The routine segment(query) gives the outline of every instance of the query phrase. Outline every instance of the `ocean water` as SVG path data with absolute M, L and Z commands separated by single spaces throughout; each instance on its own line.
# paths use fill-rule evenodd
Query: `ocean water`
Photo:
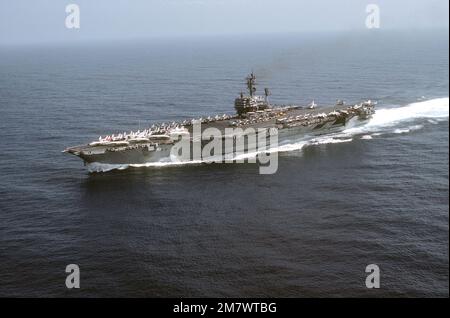
M 449 204 L 449 98 L 448 31 L 406 32 L 378 32 L 189 38 L 55 45 L 0 47 L 0 179 L 0 296 L 67 297 L 87 296 L 140 297 L 239 296 L 310 297 L 448 296 Z M 365 99 L 378 100 L 377 113 L 363 126 L 308 140 L 295 140 L 279 149 L 278 172 L 272 175 L 260 175 L 256 164 L 208 164 L 138 167 L 91 174 L 78 158 L 61 153 L 65 147 L 85 143 L 104 135 L 146 127 L 152 123 L 231 112 L 234 98 L 244 87 L 243 78 L 253 69 L 262 88 L 271 87 L 273 103 L 309 103 L 313 99 L 321 106 L 339 99 L 355 102 Z M 81 289 L 69 291 L 65 286 L 65 266 L 78 263 L 81 271 Z M 377 263 L 381 272 L 381 289 L 365 288 L 365 266 Z

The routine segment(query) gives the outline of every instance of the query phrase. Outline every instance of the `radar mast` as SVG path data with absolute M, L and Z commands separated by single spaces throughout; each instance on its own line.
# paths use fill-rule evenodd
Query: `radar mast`
M 249 94 L 252 98 L 253 96 L 253 95 L 256 91 L 256 78 L 252 71 L 252 73 L 246 78 L 247 82 L 247 87 L 249 91 Z

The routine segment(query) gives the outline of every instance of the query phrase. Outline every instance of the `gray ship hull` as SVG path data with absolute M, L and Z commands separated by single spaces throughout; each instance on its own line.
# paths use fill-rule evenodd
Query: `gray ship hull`
M 162 162 L 177 162 L 181 158 L 175 158 L 171 153 L 173 147 L 179 144 L 175 142 L 173 143 L 153 145 L 149 150 L 148 145 L 144 145 L 130 149 L 120 149 L 103 146 L 91 147 L 93 146 L 82 146 L 69 149 L 69 151 L 83 159 L 86 164 L 94 163 L 118 165 L 143 164 Z M 341 131 L 351 122 L 359 123 L 362 119 L 355 116 L 347 118 L 314 125 L 290 127 L 286 128 L 278 129 L 278 145 L 303 137 L 321 135 Z M 275 124 L 264 125 L 250 125 L 242 127 L 242 129 L 251 128 L 259 129 L 264 128 L 268 129 L 276 127 Z M 245 135 L 246 141 L 244 151 L 246 154 L 249 149 L 255 149 L 256 146 L 247 142 L 252 139 L 250 135 Z M 212 156 L 207 158 L 201 158 L 205 161 L 211 160 L 218 161 L 222 161 L 223 157 Z M 191 144 L 190 159 L 184 158 L 183 161 L 195 160 L 192 156 L 192 142 Z M 222 154 L 227 155 L 225 147 L 223 147 Z M 202 149 L 208 141 L 202 141 Z M 212 126 L 210 125 L 205 125 L 202 130 Z M 222 144 L 225 145 L 224 137 Z

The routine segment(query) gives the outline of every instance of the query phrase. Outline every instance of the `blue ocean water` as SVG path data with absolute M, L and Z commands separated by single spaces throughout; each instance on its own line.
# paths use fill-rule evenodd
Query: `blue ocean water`
M 382 32 L 207 37 L 56 45 L 0 47 L 0 177 L 0 296 L 228 296 L 310 297 L 315 296 L 448 296 L 448 245 L 449 241 L 448 116 L 448 31 Z M 90 175 L 79 159 L 60 152 L 66 147 L 95 140 L 100 135 L 133 130 L 156 122 L 233 112 L 233 100 L 244 87 L 243 78 L 253 69 L 261 87 L 271 87 L 273 103 L 333 104 L 337 98 L 355 102 L 365 99 L 379 100 L 375 117 L 363 127 L 344 131 L 346 142 L 327 136 L 306 143 L 294 141 L 279 154 L 279 169 L 275 175 L 260 175 L 255 164 L 223 165 L 218 164 L 134 168 Z M 65 266 L 75 262 L 81 269 L 81 289 L 68 291 L 65 286 Z M 381 289 L 365 288 L 365 266 L 375 263 L 381 269 Z

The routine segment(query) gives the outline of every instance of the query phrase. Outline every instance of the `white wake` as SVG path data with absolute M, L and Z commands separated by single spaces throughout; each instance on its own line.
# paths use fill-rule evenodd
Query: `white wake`
M 391 108 L 377 109 L 375 113 L 369 121 L 365 125 L 345 130 L 342 132 L 349 134 L 359 134 L 367 132 L 372 132 L 389 131 L 389 128 L 394 128 L 407 132 L 423 128 L 423 126 L 416 125 L 409 127 L 397 127 L 399 124 L 411 122 L 418 119 L 428 119 L 429 122 L 435 123 L 440 120 L 448 119 L 449 115 L 449 97 L 445 97 L 414 103 L 399 107 Z

